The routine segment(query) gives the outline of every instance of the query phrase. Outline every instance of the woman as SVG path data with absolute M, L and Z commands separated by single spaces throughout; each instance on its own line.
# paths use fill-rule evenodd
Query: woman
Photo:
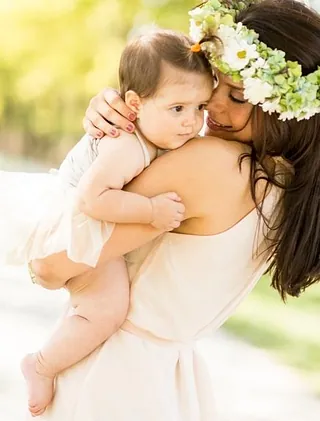
M 227 319 L 265 271 L 272 268 L 273 284 L 285 298 L 286 294 L 297 295 L 320 277 L 319 259 L 320 245 L 319 215 L 320 171 L 320 116 L 319 111 L 309 120 L 296 121 L 306 115 L 306 110 L 295 104 L 296 117 L 284 122 L 278 119 L 285 113 L 279 109 L 270 115 L 259 106 L 254 106 L 243 97 L 249 95 L 241 82 L 237 82 L 220 71 L 217 75 L 217 85 L 208 108 L 206 137 L 191 141 L 180 149 L 168 153 L 157 160 L 129 186 L 129 190 L 148 196 L 174 190 L 181 196 L 186 207 L 186 219 L 177 232 L 167 234 L 150 243 L 161 233 L 151 226 L 117 225 L 104 251 L 100 262 L 141 247 L 127 256 L 131 280 L 131 307 L 126 321 L 120 330 L 95 353 L 59 378 L 56 397 L 52 407 L 40 418 L 49 421 L 96 421 L 101 420 L 138 421 L 211 421 L 215 419 L 212 391 L 205 367 L 196 350 L 196 340 L 211 333 Z M 271 48 L 285 51 L 289 68 L 291 61 L 300 61 L 304 75 L 314 72 L 320 62 L 320 17 L 302 5 L 290 0 L 265 0 L 246 9 L 237 17 L 246 27 L 260 33 L 260 40 Z M 101 115 L 122 126 L 130 124 L 112 110 L 103 100 L 104 94 L 126 116 L 129 112 L 113 92 L 107 91 L 93 102 L 86 116 L 101 130 L 108 131 L 111 127 L 102 119 Z M 45 261 L 36 268 L 38 277 L 48 277 L 62 270 L 65 263 Z M 105 276 L 103 264 L 75 281 L 80 285 Z M 245 59 L 246 55 L 241 51 L 237 59 Z M 86 124 L 93 134 L 96 129 Z

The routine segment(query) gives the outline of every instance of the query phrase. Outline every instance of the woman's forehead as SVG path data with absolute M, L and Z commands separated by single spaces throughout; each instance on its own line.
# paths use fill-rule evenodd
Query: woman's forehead
M 218 78 L 220 84 L 223 83 L 229 86 L 230 88 L 239 90 L 244 91 L 243 82 L 234 82 L 231 76 L 229 76 L 225 75 L 216 69 L 214 73 Z

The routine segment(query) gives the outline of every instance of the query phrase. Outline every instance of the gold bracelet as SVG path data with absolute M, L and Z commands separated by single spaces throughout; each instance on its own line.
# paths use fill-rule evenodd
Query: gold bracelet
M 33 262 L 28 262 L 28 270 L 30 278 L 33 284 L 34 284 L 38 283 L 36 281 L 36 276 L 32 269 L 31 264 Z

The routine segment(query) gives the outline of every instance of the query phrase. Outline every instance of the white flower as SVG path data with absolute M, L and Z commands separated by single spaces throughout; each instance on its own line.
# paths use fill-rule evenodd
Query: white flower
M 212 16 L 212 12 L 210 9 L 203 7 L 199 7 L 195 9 L 190 11 L 189 12 L 190 20 L 189 33 L 191 38 L 196 42 L 200 41 L 204 36 L 205 35 L 205 31 L 203 30 L 206 19 L 208 16 Z M 220 13 L 215 13 L 216 18 L 220 17 Z
M 238 35 L 241 33 L 244 27 L 242 22 L 238 22 L 236 25 L 236 26 L 235 30 Z
M 279 116 L 279 120 L 283 121 L 290 120 L 294 119 L 296 116 L 296 112 L 292 111 L 288 111 L 281 113 Z
M 244 69 L 248 65 L 250 60 L 257 58 L 259 55 L 256 50 L 256 45 L 249 45 L 246 41 L 242 40 L 230 40 L 226 46 L 224 51 L 223 60 L 229 65 L 232 70 L 237 71 Z
M 216 56 L 217 49 L 216 46 L 213 42 L 208 41 L 210 42 L 205 42 L 201 44 L 201 48 L 202 50 L 207 52 L 211 54 L 214 53 L 215 53 Z
M 279 106 L 280 101 L 280 97 L 278 97 L 269 101 L 265 101 L 264 103 L 260 104 L 264 112 L 269 112 L 267 113 L 271 114 L 275 112 L 280 112 L 281 110 L 281 108 Z
M 244 69 L 249 63 L 253 59 L 258 59 L 259 55 L 256 49 L 256 44 L 249 44 L 246 39 L 242 38 L 242 34 L 237 32 L 234 28 L 224 25 L 220 25 L 219 30 L 217 35 L 221 39 L 223 46 L 223 54 L 222 59 L 232 70 L 237 71 Z M 242 27 L 239 27 L 239 32 Z
M 248 100 L 251 104 L 256 105 L 264 102 L 266 98 L 269 98 L 272 94 L 273 86 L 268 83 L 261 80 L 257 78 L 249 78 L 244 80 L 244 98 Z
M 305 119 L 308 120 L 316 114 L 318 114 L 320 112 L 320 108 L 318 107 L 316 107 L 312 108 L 306 108 L 302 110 L 304 114 L 297 117 L 297 121 L 300 121 Z
M 197 21 L 201 22 L 204 21 L 206 17 L 212 14 L 212 13 L 208 8 L 202 7 L 198 7 L 190 11 L 189 12 L 189 16 L 196 21 Z
M 218 67 L 220 71 L 239 80 L 242 78 L 244 87 L 244 98 L 254 105 L 259 105 L 263 111 L 270 114 L 277 113 L 279 120 L 284 121 L 293 119 L 302 120 L 308 120 L 320 111 L 320 68 L 306 77 L 301 74 L 301 64 L 287 61 L 285 52 L 280 50 L 273 50 L 259 41 L 259 34 L 240 23 L 235 23 L 235 17 L 239 12 L 233 1 L 225 6 L 222 0 L 211 0 L 190 12 L 190 34 L 196 43 L 206 35 L 216 34 L 220 39 L 223 45 L 223 52 L 217 51 L 215 43 L 211 42 L 204 43 L 201 47 L 213 68 Z M 292 80 L 298 84 L 291 84 Z
M 244 79 L 252 78 L 255 75 L 256 71 L 254 67 L 251 66 L 247 68 L 242 70 L 240 73 L 241 77 Z
M 230 39 L 235 39 L 237 35 L 236 31 L 233 27 L 222 24 L 221 24 L 217 32 L 217 35 L 221 40 L 223 44 L 227 44 Z
M 260 68 L 264 69 L 268 69 L 269 67 L 268 63 L 262 57 L 258 57 L 258 59 L 251 64 L 254 69 L 260 69 Z
M 194 20 L 190 20 L 190 22 L 189 33 L 192 40 L 196 42 L 199 42 L 204 36 L 205 35 L 201 25 L 197 25 L 195 21 Z

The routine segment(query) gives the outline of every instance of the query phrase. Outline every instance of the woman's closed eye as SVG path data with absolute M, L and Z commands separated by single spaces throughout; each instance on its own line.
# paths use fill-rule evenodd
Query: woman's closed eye
M 248 101 L 244 99 L 240 99 L 235 97 L 231 95 L 229 96 L 232 101 L 240 104 L 243 104 L 247 102 Z

